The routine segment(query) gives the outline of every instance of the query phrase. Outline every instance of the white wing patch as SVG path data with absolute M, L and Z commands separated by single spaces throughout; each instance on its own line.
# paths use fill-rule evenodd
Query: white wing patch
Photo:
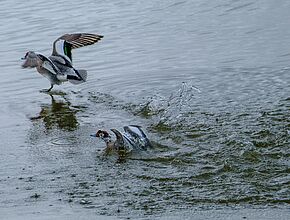
M 51 56 L 49 57 L 52 62 L 56 62 L 55 61 L 60 63 L 64 65 L 66 64 L 66 62 L 64 58 L 60 56 Z
M 145 138 L 146 138 L 146 136 L 144 137 L 144 132 L 143 134 L 142 129 L 141 131 L 139 127 L 129 125 L 128 127 L 132 132 L 136 134 L 140 137 Z
M 61 56 L 62 56 L 70 62 L 72 62 L 70 58 L 65 54 L 64 49 L 64 42 L 66 41 L 61 39 L 55 42 L 55 49 L 58 55 L 59 54 Z
M 52 64 L 48 61 L 44 61 L 42 64 L 42 67 L 54 74 L 56 75 L 59 73 L 55 72 L 55 71 L 51 65 Z
M 39 53 L 36 54 L 41 57 L 40 59 L 44 61 L 42 62 L 41 67 L 42 67 L 47 70 L 51 72 L 53 74 L 58 75 L 56 74 L 61 74 L 59 70 L 49 58 Z

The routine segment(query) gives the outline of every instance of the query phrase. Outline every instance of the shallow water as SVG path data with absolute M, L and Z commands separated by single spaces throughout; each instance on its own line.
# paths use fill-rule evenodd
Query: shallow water
M 237 1 L 222 0 L 205 2 L 200 0 L 192 1 L 95 1 L 13 1 L 3 0 L 1 4 L 0 51 L 1 55 L 0 108 L 1 167 L 0 174 L 0 213 L 9 219 L 26 218 L 93 218 L 97 216 L 112 218 L 173 218 L 177 217 L 204 219 L 212 217 L 237 219 L 246 218 L 265 219 L 261 212 L 270 213 L 266 217 L 289 218 L 289 183 L 290 89 L 289 16 L 290 1 Z M 22 70 L 20 58 L 30 49 L 49 55 L 53 41 L 63 33 L 90 32 L 104 35 L 104 39 L 95 45 L 73 51 L 74 66 L 89 71 L 88 82 L 77 86 L 67 84 L 56 86 L 50 95 L 38 91 L 49 87 L 49 83 L 34 70 Z M 141 124 L 155 146 L 150 152 L 131 155 L 124 163 L 117 163 L 115 157 L 102 157 L 103 143 L 90 137 L 97 129 L 121 128 L 129 124 Z

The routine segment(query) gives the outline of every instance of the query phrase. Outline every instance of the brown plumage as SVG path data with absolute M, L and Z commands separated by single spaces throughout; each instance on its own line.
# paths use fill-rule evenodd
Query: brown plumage
M 97 42 L 103 38 L 103 36 L 102 35 L 86 33 L 76 33 L 74 34 L 65 34 L 57 39 L 54 43 L 59 40 L 64 40 L 72 45 L 72 49 L 74 49 L 82 47 L 89 45 L 91 45 Z

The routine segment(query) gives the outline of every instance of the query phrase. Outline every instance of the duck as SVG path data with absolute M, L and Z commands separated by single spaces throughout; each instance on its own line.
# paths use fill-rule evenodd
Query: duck
M 116 152 L 119 156 L 119 158 L 123 158 L 128 154 L 135 151 L 146 151 L 150 148 L 152 148 L 152 144 L 151 143 L 142 129 L 141 126 L 135 125 L 133 125 L 123 126 L 124 132 L 120 132 L 119 130 L 115 129 L 109 129 L 114 133 L 115 137 L 114 141 L 112 137 L 107 130 L 99 130 L 94 134 L 90 136 L 96 137 L 101 139 L 105 142 L 106 146 L 106 147 L 104 152 L 106 156 L 112 152 Z
M 65 34 L 58 38 L 53 42 L 53 48 L 51 56 L 48 57 L 40 53 L 33 51 L 28 51 L 22 59 L 23 61 L 22 68 L 36 68 L 39 73 L 43 76 L 49 80 L 51 85 L 49 89 L 43 91 L 47 92 L 51 91 L 54 85 L 59 85 L 67 81 L 73 84 L 78 84 L 86 82 L 87 76 L 87 71 L 75 69 L 72 64 L 72 50 L 78 48 L 94 44 L 102 39 L 103 37 L 102 35 L 86 33 L 74 33 L 72 34 Z

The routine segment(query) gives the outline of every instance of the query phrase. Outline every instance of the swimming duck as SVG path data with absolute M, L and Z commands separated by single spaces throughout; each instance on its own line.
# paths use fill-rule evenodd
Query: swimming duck
M 54 41 L 52 55 L 48 57 L 36 52 L 32 51 L 28 51 L 22 59 L 25 60 L 21 67 L 26 68 L 36 68 L 39 73 L 50 81 L 51 87 L 44 91 L 48 92 L 52 89 L 55 84 L 59 85 L 64 82 L 68 81 L 73 84 L 79 84 L 85 82 L 87 77 L 87 70 L 78 70 L 73 67 L 72 62 L 72 49 L 74 49 L 94 44 L 103 38 L 103 36 L 95 34 L 83 33 L 76 33 L 74 34 L 66 34 L 60 37 Z
M 124 157 L 127 154 L 133 151 L 145 151 L 152 146 L 149 140 L 146 135 L 143 131 L 140 126 L 136 125 L 130 125 L 128 126 L 123 127 L 124 131 L 123 133 L 122 133 L 116 129 L 111 129 L 111 131 L 115 134 L 116 138 L 116 140 L 112 140 L 111 136 L 107 131 L 103 130 L 98 130 L 95 134 L 90 136 L 101 138 L 106 144 L 105 154 L 109 154 L 111 152 L 117 152 L 120 158 Z

